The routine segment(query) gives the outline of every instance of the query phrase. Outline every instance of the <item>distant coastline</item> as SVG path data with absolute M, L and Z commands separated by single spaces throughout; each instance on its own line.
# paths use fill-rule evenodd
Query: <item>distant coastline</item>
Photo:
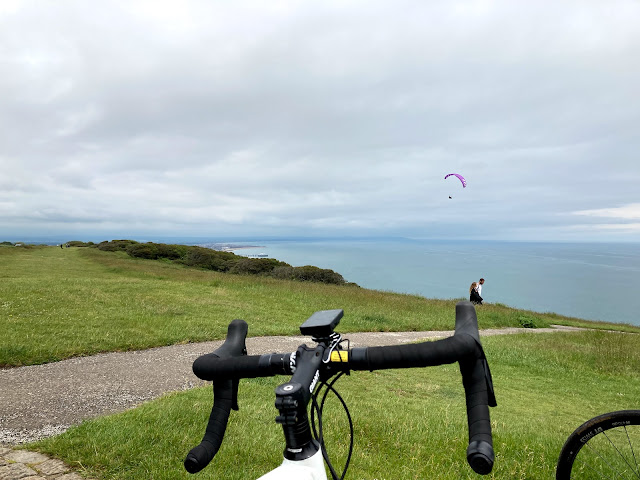
M 198 244 L 198 246 L 215 250 L 220 251 L 232 252 L 236 250 L 247 249 L 262 248 L 266 248 L 265 246 L 255 245 L 246 245 L 213 243 L 206 243 L 202 244 Z

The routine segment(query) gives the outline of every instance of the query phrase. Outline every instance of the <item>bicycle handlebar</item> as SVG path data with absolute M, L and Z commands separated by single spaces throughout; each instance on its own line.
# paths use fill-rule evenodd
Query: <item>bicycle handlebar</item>
M 480 342 L 475 309 L 471 303 L 467 301 L 456 304 L 456 324 L 454 336 L 440 340 L 408 345 L 354 348 L 347 352 L 347 362 L 339 354 L 339 360 L 330 362 L 331 367 L 341 370 L 372 370 L 432 366 L 459 362 L 465 392 L 469 434 L 469 445 L 467 449 L 467 461 L 475 472 L 484 475 L 491 472 L 494 460 L 489 412 L 488 406 L 496 406 L 490 370 Z M 292 374 L 295 366 L 295 354 L 275 354 L 247 356 L 244 340 L 247 332 L 247 323 L 241 320 L 234 320 L 229 326 L 227 337 L 223 345 L 212 353 L 200 357 L 193 363 L 193 371 L 200 379 L 213 381 L 214 393 L 214 404 L 204 437 L 201 443 L 189 452 L 184 463 L 186 470 L 191 473 L 196 473 L 206 466 L 218 451 L 223 438 L 231 408 L 237 410 L 237 391 L 239 379 Z
M 199 445 L 190 450 L 184 462 L 185 469 L 190 473 L 197 473 L 208 465 L 220 448 L 223 439 L 231 409 L 238 410 L 237 398 L 239 378 L 218 380 L 213 383 L 213 396 L 214 402 L 204 437 Z M 248 329 L 247 322 L 235 319 L 229 325 L 226 340 L 220 347 L 211 354 L 206 355 L 220 359 L 241 357 L 247 355 L 245 340 Z
M 350 358 L 350 367 L 354 370 L 371 370 L 399 368 L 426 367 L 459 362 L 465 392 L 469 435 L 469 445 L 467 451 L 467 459 L 474 472 L 487 475 L 492 469 L 494 460 L 489 411 L 488 406 L 497 406 L 495 398 L 490 371 L 480 342 L 475 309 L 470 302 L 459 302 L 456 306 L 456 324 L 454 336 L 433 342 L 394 346 L 353 348 Z

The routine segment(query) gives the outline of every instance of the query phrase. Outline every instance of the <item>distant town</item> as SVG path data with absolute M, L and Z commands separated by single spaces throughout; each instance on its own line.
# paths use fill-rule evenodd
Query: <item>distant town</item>
M 254 245 L 221 243 L 205 243 L 203 244 L 198 244 L 198 246 L 208 248 L 219 251 L 231 251 L 243 249 L 265 248 L 264 246 Z

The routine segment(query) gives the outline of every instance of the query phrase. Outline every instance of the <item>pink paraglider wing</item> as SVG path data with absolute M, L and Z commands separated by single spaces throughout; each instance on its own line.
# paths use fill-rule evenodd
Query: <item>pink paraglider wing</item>
M 463 188 L 466 187 L 466 181 L 462 175 L 455 173 L 449 173 L 451 174 L 447 174 L 444 178 L 446 179 L 450 176 L 454 176 L 458 178 L 461 182 L 463 186 Z

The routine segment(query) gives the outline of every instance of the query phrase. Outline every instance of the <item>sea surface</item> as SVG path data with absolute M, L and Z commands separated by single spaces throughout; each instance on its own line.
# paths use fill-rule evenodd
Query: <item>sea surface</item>
M 355 240 L 331 240 L 315 241 L 293 240 L 251 241 L 243 245 L 255 247 L 234 250 L 239 255 L 267 255 L 295 266 L 312 265 L 333 270 L 343 275 L 344 279 L 366 288 L 420 295 L 429 298 L 467 298 L 470 284 L 482 277 L 486 279 L 481 293 L 485 301 L 538 312 L 551 312 L 586 319 L 640 325 L 640 244 L 513 243 L 505 242 L 473 241 Z

